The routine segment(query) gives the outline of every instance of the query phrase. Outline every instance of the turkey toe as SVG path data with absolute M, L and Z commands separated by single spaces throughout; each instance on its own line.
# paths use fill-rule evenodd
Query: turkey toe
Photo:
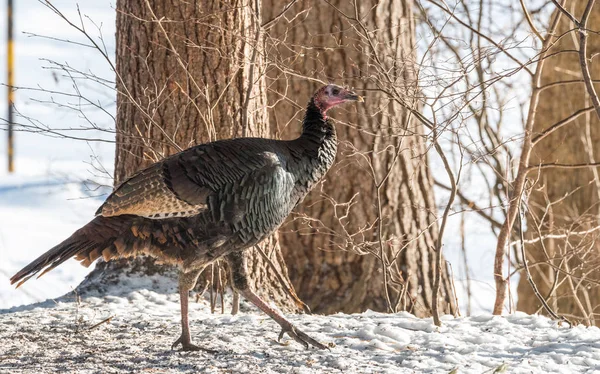
M 201 347 L 191 343 L 192 342 L 184 342 L 182 338 L 182 336 L 181 336 L 172 344 L 171 349 L 173 349 L 174 350 L 177 346 L 181 344 L 182 348 L 181 350 L 184 351 L 202 351 L 213 354 L 217 354 L 219 352 L 216 350 L 214 350 L 206 348 Z
M 278 338 L 279 342 L 285 334 L 288 334 L 292 339 L 301 344 L 305 346 L 306 349 L 309 349 L 310 345 L 316 348 L 321 349 L 329 349 L 328 347 L 317 341 L 305 333 L 298 329 L 292 325 L 285 327 L 283 326 Z

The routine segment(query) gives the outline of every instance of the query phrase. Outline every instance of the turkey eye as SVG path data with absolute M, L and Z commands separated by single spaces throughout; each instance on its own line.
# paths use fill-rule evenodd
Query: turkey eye
M 337 89 L 333 89 L 332 94 L 334 95 L 338 95 L 339 93 L 339 89 L 335 88 Z

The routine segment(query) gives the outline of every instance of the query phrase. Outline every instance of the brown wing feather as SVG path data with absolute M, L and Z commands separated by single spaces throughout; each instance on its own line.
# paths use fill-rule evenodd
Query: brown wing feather
M 210 191 L 197 185 L 185 177 L 173 158 L 154 164 L 139 172 L 124 182 L 112 193 L 98 210 L 96 214 L 106 217 L 116 216 L 129 214 L 149 218 L 158 218 L 190 216 L 197 214 L 206 208 L 206 199 Z M 188 195 L 195 198 L 185 199 Z

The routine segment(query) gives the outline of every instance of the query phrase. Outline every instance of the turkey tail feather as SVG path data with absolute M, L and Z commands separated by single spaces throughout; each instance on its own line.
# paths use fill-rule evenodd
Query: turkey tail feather
M 125 231 L 130 228 L 133 222 L 133 216 L 105 217 L 99 216 L 94 219 L 71 235 L 71 236 L 42 255 L 15 274 L 10 280 L 11 284 L 18 282 L 17 288 L 41 271 L 38 278 L 61 264 L 70 258 L 75 256 L 86 267 L 102 255 L 106 260 L 117 257 L 127 257 L 128 253 L 121 253 L 115 250 L 114 244 Z

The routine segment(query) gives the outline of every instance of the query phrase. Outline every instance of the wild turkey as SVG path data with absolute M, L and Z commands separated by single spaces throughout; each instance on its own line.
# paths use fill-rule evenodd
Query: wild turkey
M 322 350 L 326 347 L 293 326 L 285 317 L 262 301 L 248 286 L 245 250 L 265 239 L 277 229 L 294 208 L 326 173 L 334 161 L 337 148 L 336 132 L 333 124 L 326 116 L 328 109 L 348 101 L 363 101 L 362 97 L 351 91 L 335 85 L 328 85 L 318 89 L 308 104 L 300 138 L 287 141 L 258 138 L 242 138 L 218 141 L 199 145 L 169 157 L 137 173 L 118 186 L 98 210 L 95 218 L 67 239 L 39 257 L 12 277 L 11 284 L 21 281 L 17 287 L 39 272 L 46 273 L 73 256 L 87 267 L 101 256 L 106 260 L 143 255 L 149 255 L 180 267 L 179 288 L 181 307 L 182 334 L 173 344 L 173 348 L 181 344 L 184 350 L 200 350 L 191 342 L 188 318 L 188 295 L 204 267 L 220 258 L 225 258 L 231 270 L 233 287 L 241 294 L 276 321 L 282 328 L 280 338 L 285 333 L 308 348 L 309 344 Z

